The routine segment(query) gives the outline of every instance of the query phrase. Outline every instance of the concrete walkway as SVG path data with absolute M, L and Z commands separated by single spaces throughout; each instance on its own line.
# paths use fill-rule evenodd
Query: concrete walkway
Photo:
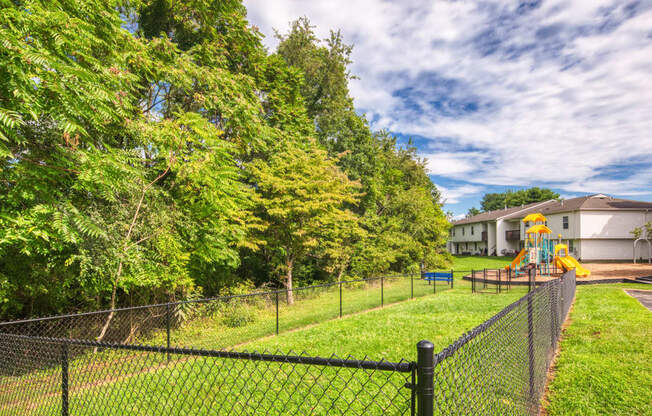
M 627 293 L 633 297 L 639 300 L 640 303 L 651 311 L 652 311 L 652 290 L 626 290 Z

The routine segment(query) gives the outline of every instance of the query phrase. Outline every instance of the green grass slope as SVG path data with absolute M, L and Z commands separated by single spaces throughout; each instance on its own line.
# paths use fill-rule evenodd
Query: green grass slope
M 650 287 L 643 285 L 592 285 L 578 287 L 575 304 L 570 316 L 571 323 L 564 335 L 553 381 L 549 387 L 550 396 L 547 411 L 549 415 L 652 415 L 652 313 L 623 291 L 625 287 L 644 289 Z

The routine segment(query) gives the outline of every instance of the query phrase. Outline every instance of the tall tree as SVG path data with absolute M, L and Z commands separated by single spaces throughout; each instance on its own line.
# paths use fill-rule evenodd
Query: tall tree
M 308 141 L 308 146 L 289 143 L 270 157 L 268 161 L 259 160 L 252 163 L 251 170 L 259 196 L 259 208 L 267 227 L 262 236 L 279 270 L 284 276 L 284 283 L 288 290 L 288 303 L 293 303 L 293 272 L 297 262 L 303 260 L 307 253 L 327 244 L 332 245 L 346 238 L 358 224 L 354 215 L 344 204 L 356 204 L 358 185 L 348 179 L 340 170 L 333 159 L 328 158 L 326 152 L 317 148 Z M 336 234 L 336 226 L 343 231 Z
M 372 133 L 365 118 L 357 113 L 347 84 L 353 77 L 348 70 L 351 60 L 352 47 L 345 44 L 339 31 L 331 31 L 330 36 L 322 42 L 316 38 L 313 27 L 305 16 L 291 23 L 289 32 L 284 34 L 277 32 L 279 43 L 277 51 L 289 65 L 300 69 L 304 76 L 304 84 L 301 90 L 304 97 L 309 115 L 314 118 L 319 141 L 328 150 L 330 155 L 339 159 L 338 164 L 351 179 L 359 181 L 363 187 L 363 196 L 356 210 L 360 215 L 366 238 L 352 258 L 352 273 L 368 275 L 393 269 L 400 270 L 423 261 L 426 256 L 431 263 L 441 262 L 444 241 L 439 232 L 447 228 L 445 217 L 440 208 L 439 193 L 425 173 L 425 164 L 417 158 L 415 149 L 409 143 L 406 149 L 398 149 L 396 141 L 386 132 Z M 420 225 L 434 226 L 427 233 L 416 232 L 410 221 L 418 216 L 417 210 L 428 214 L 420 219 L 426 220 Z M 416 196 L 413 202 L 419 201 L 424 205 L 406 204 L 410 194 Z

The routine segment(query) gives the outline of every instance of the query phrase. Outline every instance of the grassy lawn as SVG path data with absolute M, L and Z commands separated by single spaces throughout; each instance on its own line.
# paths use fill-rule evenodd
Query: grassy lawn
M 173 329 L 171 336 L 171 344 L 175 346 L 188 346 L 196 348 L 214 349 L 230 347 L 275 334 L 276 330 L 276 321 L 275 298 L 246 298 L 236 300 L 229 311 L 226 319 L 216 319 L 215 314 L 192 320 L 181 328 Z M 339 286 L 295 291 L 295 304 L 289 307 L 285 302 L 282 294 L 279 305 L 279 333 L 334 319 L 339 317 Z M 366 284 L 362 283 L 347 284 L 343 285 L 342 301 L 342 315 L 349 315 L 381 306 L 381 283 L 379 279 Z M 413 283 L 409 276 L 384 278 L 382 300 L 385 305 L 408 300 L 413 292 L 414 298 L 432 294 L 435 288 L 415 276 Z M 505 257 L 496 257 L 455 256 L 451 269 L 461 271 L 453 273 L 457 283 L 461 288 L 468 284 L 460 279 L 471 269 L 496 268 L 505 266 L 510 260 Z M 165 345 L 165 334 L 159 334 L 153 339 L 148 341 L 149 344 Z M 442 283 L 438 283 L 438 287 L 442 288 Z
M 513 259 L 512 257 L 506 257 L 502 256 L 496 257 L 468 256 L 454 256 L 452 269 L 468 271 L 473 269 L 480 270 L 485 268 L 492 269 L 501 268 L 510 264 Z
M 607 285 L 578 286 L 575 304 L 571 313 L 571 325 L 566 330 L 556 368 L 555 377 L 549 388 L 550 395 L 547 410 L 549 415 L 652 415 L 652 313 L 622 290 L 626 288 L 649 289 L 649 285 L 620 285 Z
M 267 298 L 259 297 L 236 299 L 229 304 L 225 311 L 193 319 L 180 328 L 173 329 L 171 335 L 171 344 L 175 346 L 187 346 L 195 348 L 214 349 L 231 347 L 276 333 L 276 318 L 275 297 Z M 433 294 L 434 287 L 417 277 L 402 276 L 383 279 L 381 292 L 381 281 L 377 280 L 367 283 L 342 284 L 342 315 L 348 315 L 391 304 L 408 300 L 413 294 L 415 298 Z M 289 306 L 285 301 L 285 295 L 281 293 L 279 301 L 279 329 L 280 333 L 338 318 L 340 313 L 340 298 L 339 285 L 323 288 L 294 291 L 295 303 Z M 155 338 L 147 341 L 148 344 L 165 345 L 165 333 L 160 333 Z M 442 283 L 438 283 L 437 289 L 441 291 L 447 289 Z M 462 272 L 454 276 L 461 283 Z M 469 287 L 464 281 L 461 287 Z
M 291 349 L 313 355 L 328 356 L 332 353 L 342 357 L 350 355 L 360 358 L 363 354 L 374 360 L 384 359 L 390 361 L 397 361 L 401 359 L 416 360 L 416 343 L 424 338 L 433 342 L 436 350 L 441 350 L 466 332 L 492 316 L 510 303 L 521 297 L 527 292 L 526 288 L 517 287 L 506 294 L 496 295 L 471 294 L 469 284 L 465 282 L 454 289 L 428 297 L 382 309 L 327 322 L 305 329 L 249 343 L 244 347 L 253 350 L 287 351 Z

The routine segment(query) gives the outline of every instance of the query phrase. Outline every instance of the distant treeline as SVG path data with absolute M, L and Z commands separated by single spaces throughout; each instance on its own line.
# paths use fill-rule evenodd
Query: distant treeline
M 510 190 L 500 193 L 488 193 L 484 194 L 480 204 L 482 209 L 473 207 L 468 210 L 467 217 L 477 215 L 482 212 L 486 212 L 524 205 L 532 203 L 546 201 L 552 199 L 556 199 L 561 196 L 557 193 L 547 188 L 531 187 L 533 188 L 523 189 L 515 191 Z
M 0 313 L 1 319 L 156 302 L 248 290 L 261 285 L 288 285 L 357 277 L 443 265 L 447 262 L 444 246 L 449 224 L 440 207 L 440 198 L 413 146 L 400 146 L 387 131 L 373 132 L 364 116 L 357 113 L 348 89 L 351 48 L 336 31 L 326 40 L 317 39 L 307 19 L 298 19 L 286 33 L 278 33 L 279 47 L 272 54 L 262 46 L 260 33 L 246 21 L 246 10 L 240 1 L 100 0 L 0 1 Z

